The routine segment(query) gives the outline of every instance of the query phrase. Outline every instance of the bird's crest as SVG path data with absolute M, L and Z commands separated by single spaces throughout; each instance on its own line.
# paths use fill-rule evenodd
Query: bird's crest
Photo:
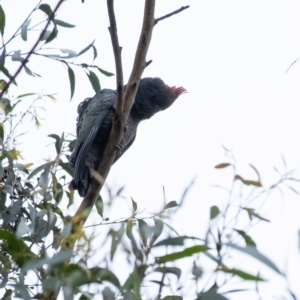
M 185 88 L 181 87 L 178 87 L 175 86 L 171 87 L 171 88 L 176 95 L 178 97 L 184 93 L 187 93 L 187 90 Z

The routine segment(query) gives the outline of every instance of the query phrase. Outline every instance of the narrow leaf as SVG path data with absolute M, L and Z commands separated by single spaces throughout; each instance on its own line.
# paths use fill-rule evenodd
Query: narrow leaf
M 105 70 L 104 70 L 101 68 L 97 66 L 95 66 L 99 71 L 101 73 L 108 77 L 114 76 L 114 74 Z M 96 55 L 97 57 L 97 52 Z M 95 58 L 95 53 L 94 56 Z
M 163 263 L 169 262 L 170 261 L 174 261 L 183 258 L 188 257 L 200 252 L 206 252 L 209 248 L 205 245 L 197 245 L 184 249 L 183 251 L 171 253 L 157 258 L 156 261 L 158 264 Z
M 59 26 L 67 28 L 72 28 L 76 27 L 75 25 L 67 23 L 63 21 L 58 19 L 54 19 L 54 23 Z
M 74 72 L 71 68 L 71 67 L 68 66 L 68 73 L 70 85 L 71 95 L 70 100 L 72 100 L 74 94 L 75 86 L 75 76 Z
M 20 55 L 21 51 L 19 50 L 15 51 L 14 52 L 11 59 L 13 60 L 11 61 L 17 61 L 22 62 L 25 60 L 21 57 L 21 53 Z
M 252 169 L 254 170 L 258 177 L 258 181 L 260 182 L 260 175 L 257 169 L 251 164 L 249 164 Z
M 92 46 L 93 50 L 93 62 L 97 57 L 97 50 L 95 46 Z
M 217 217 L 220 213 L 220 211 L 218 207 L 216 206 L 212 206 L 210 209 L 210 220 L 211 220 Z
M 41 4 L 39 7 L 39 9 L 43 11 L 45 13 L 46 13 L 49 18 L 50 18 L 50 17 L 52 14 L 53 13 L 51 8 L 50 5 L 46 4 Z
M 102 197 L 99 195 L 101 194 L 99 194 L 96 200 L 95 205 L 98 213 L 103 219 L 103 214 L 104 206 Z
M 54 134 L 51 134 L 47 136 L 53 138 L 56 140 L 55 145 L 56 151 L 58 155 L 60 153 L 59 148 L 59 143 L 60 137 L 58 135 Z
M 253 211 L 252 215 L 259 219 L 263 221 L 269 222 L 271 221 L 267 219 L 254 212 Z
M 0 90 L 3 90 L 5 87 L 7 83 L 5 80 L 1 79 L 0 80 Z
M 95 73 L 89 70 L 89 74 L 88 72 L 87 75 L 91 84 L 93 88 L 96 93 L 100 91 L 101 89 L 99 80 Z
M 257 259 L 263 263 L 268 266 L 276 272 L 280 274 L 282 274 L 281 272 L 275 264 L 268 258 L 257 250 L 256 248 L 248 246 L 249 247 L 241 247 L 235 244 L 229 243 L 227 243 L 223 245 L 227 245 L 227 246 L 240 251 L 249 255 Z
M 137 208 L 138 207 L 136 202 L 131 198 L 132 203 L 133 211 L 136 212 Z
M 1 5 L 0 6 L 0 31 L 2 36 L 3 36 L 4 32 L 6 17 L 5 18 L 5 13 Z
M 27 41 L 27 30 L 29 25 L 31 21 L 31 19 L 29 19 L 22 25 L 21 32 L 21 38 L 25 41 Z
M 6 184 L 0 189 L 1 191 L 1 192 L 12 195 L 13 193 L 13 187 L 10 185 Z
M 83 54 L 87 51 L 92 47 L 93 47 L 93 45 L 95 41 L 95 40 L 86 47 L 78 53 L 77 57 Z
M 34 170 L 31 173 L 27 178 L 27 180 L 31 179 L 33 177 L 37 174 L 45 169 L 45 167 L 49 165 L 50 166 L 51 166 L 56 162 L 54 161 L 50 161 L 52 162 L 48 162 L 38 167 Z
M 4 47 L 2 52 L 0 56 L 0 68 L 2 72 L 2 68 L 4 68 L 5 61 L 6 53 L 5 47 Z
M 169 273 L 176 275 L 178 280 L 180 279 L 181 273 L 181 269 L 176 267 L 156 267 L 158 268 L 154 269 L 154 272 L 159 272 L 164 274 Z
M 177 237 L 173 237 L 165 239 L 155 244 L 154 247 L 163 246 L 180 246 L 184 245 L 184 241 L 187 239 L 191 239 L 190 237 L 186 236 L 179 236 Z
M 2 123 L 0 123 L 0 137 L 3 142 L 4 139 L 4 128 Z M 0 174 L 1 176 L 3 175 L 1 174 Z
M 36 256 L 25 243 L 21 240 L 17 239 L 17 237 L 12 233 L 8 231 L 0 229 L 0 240 L 6 241 L 6 243 L 2 245 L 2 250 L 7 252 L 18 265 L 20 267 L 22 267 L 28 260 L 28 259 L 36 257 Z
M 231 165 L 230 163 L 222 163 L 215 166 L 216 169 L 220 169 L 225 168 Z
M 58 33 L 58 31 L 56 27 L 54 27 L 52 31 L 48 37 L 47 38 L 45 42 L 45 44 L 50 43 L 55 37 L 56 39 L 56 37 Z
M 17 98 L 21 98 L 31 96 L 36 95 L 36 93 L 25 93 L 27 94 L 22 94 L 18 96 L 17 97 Z
M 0 65 L 0 71 L 2 71 L 8 78 L 12 80 L 13 79 L 13 84 L 17 85 L 16 81 L 15 81 L 12 76 L 7 69 L 3 66 L 1 68 L 1 62 Z M 0 58 L 1 60 L 1 56 Z
M 201 293 L 197 299 L 198 300 L 229 300 L 229 299 L 220 294 L 219 294 L 214 290 L 209 290 L 209 291 L 202 293 Z
M 64 162 L 60 161 L 59 165 L 61 166 L 63 170 L 67 172 L 67 173 L 73 177 L 74 173 L 73 169 L 71 169 L 69 164 L 68 162 Z
M 59 54 L 60 55 L 56 54 L 48 54 L 48 56 L 56 58 L 65 59 L 73 58 L 77 56 L 77 54 L 74 50 L 62 48 L 60 49 L 56 49 L 59 50 L 63 53 L 63 54 L 64 55 Z M 66 55 L 65 56 L 64 54 L 68 54 Z
M 176 201 L 171 201 L 165 205 L 164 210 L 171 208 L 177 207 L 178 205 Z
M 242 181 L 243 184 L 248 185 L 252 185 L 258 187 L 262 187 L 262 185 L 260 181 L 247 180 L 243 179 L 240 175 L 235 175 L 235 180 L 239 180 Z
M 46 30 L 43 34 L 41 38 L 41 41 L 47 40 L 50 35 L 51 35 L 51 31 L 50 30 Z
M 244 232 L 245 231 L 235 229 L 235 231 L 241 235 L 246 243 L 247 246 L 251 246 L 256 247 L 256 244 L 251 237 Z
M 0 107 L 4 112 L 6 116 L 9 112 L 11 112 L 11 106 L 10 101 L 6 98 L 0 98 Z
M 154 218 L 155 225 L 153 234 L 151 238 L 150 245 L 151 246 L 152 246 L 161 234 L 163 230 L 164 226 L 164 224 L 160 219 Z
M 264 279 L 262 277 L 250 274 L 241 270 L 233 268 L 234 269 L 229 269 L 221 267 L 222 268 L 218 268 L 218 270 L 221 270 L 225 272 L 225 273 L 229 273 L 240 277 L 241 278 L 245 280 L 256 281 L 264 281 Z
M 1 299 L 2 300 L 11 300 L 13 295 L 13 291 L 11 289 L 7 289 L 5 293 Z M 4 286 L 2 287 L 0 288 L 2 288 L 6 287 Z

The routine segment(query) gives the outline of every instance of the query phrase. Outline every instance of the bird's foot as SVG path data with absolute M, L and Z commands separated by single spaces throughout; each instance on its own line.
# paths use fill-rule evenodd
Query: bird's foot
M 122 152 L 124 150 L 124 146 L 120 144 L 119 145 L 115 145 L 115 146 L 118 151 L 118 152 Z

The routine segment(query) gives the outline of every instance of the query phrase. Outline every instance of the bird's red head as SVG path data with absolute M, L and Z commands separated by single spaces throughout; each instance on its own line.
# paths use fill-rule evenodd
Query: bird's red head
M 171 106 L 179 96 L 187 92 L 185 88 L 181 87 L 180 87 L 172 86 L 174 87 L 170 87 L 172 96 L 169 98 L 169 102 L 167 107 Z
M 178 97 L 187 91 L 182 87 L 177 87 L 175 86 L 171 87 L 166 84 L 159 78 L 145 78 L 141 79 L 133 107 L 132 106 L 131 114 L 137 118 L 141 120 L 148 119 L 158 112 L 166 109 L 171 106 Z

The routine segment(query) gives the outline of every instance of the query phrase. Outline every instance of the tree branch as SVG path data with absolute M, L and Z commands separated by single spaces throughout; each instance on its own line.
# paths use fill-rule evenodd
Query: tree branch
M 151 40 L 154 23 L 155 0 L 146 0 L 145 3 L 143 24 L 138 45 L 137 48 L 133 67 L 127 86 L 124 97 L 124 113 L 126 117 L 126 121 L 132 107 L 139 83 L 143 72 L 147 65 L 146 60 L 146 56 Z
M 42 38 L 52 19 L 54 18 L 55 14 L 56 13 L 60 6 L 65 0 L 59 0 L 57 4 L 49 18 L 45 26 L 36 42 L 25 58 L 22 62 L 19 67 L 15 73 L 10 79 L 3 89 L 0 94 L 0 99 L 8 89 L 11 84 L 13 83 L 20 72 L 28 61 L 30 56 L 32 55 Z
M 155 25 L 160 21 L 170 17 L 173 15 L 177 14 L 190 7 L 189 6 L 188 4 L 187 6 L 183 6 L 179 9 L 174 11 L 159 18 L 155 19 Z
M 117 151 L 116 146 L 120 144 L 123 136 L 125 124 L 134 101 L 139 82 L 146 65 L 145 59 L 150 42 L 154 25 L 154 18 L 155 0 L 145 0 L 144 19 L 141 33 L 130 78 L 123 98 L 123 84 L 120 86 L 123 80 L 121 61 L 120 49 L 118 41 L 116 24 L 113 7 L 113 0 L 107 0 L 110 23 L 110 32 L 114 51 L 117 77 L 118 109 L 116 112 L 110 136 L 102 158 L 97 170 L 97 176 L 92 179 L 89 189 L 79 208 L 73 218 L 73 233 L 77 234 L 79 229 L 83 226 L 99 194 L 112 165 Z M 69 249 L 73 247 L 76 241 L 76 236 L 75 239 L 70 238 L 66 245 Z
M 123 81 L 123 73 L 121 56 L 121 52 L 122 48 L 119 46 L 119 42 L 117 32 L 117 28 L 114 10 L 114 0 L 107 0 L 108 13 L 110 22 L 109 33 L 110 31 L 111 40 L 113 48 L 115 60 L 116 75 L 117 97 L 118 95 L 117 102 L 117 106 L 116 113 L 120 115 L 123 113 L 124 99 L 123 94 L 124 96 Z

